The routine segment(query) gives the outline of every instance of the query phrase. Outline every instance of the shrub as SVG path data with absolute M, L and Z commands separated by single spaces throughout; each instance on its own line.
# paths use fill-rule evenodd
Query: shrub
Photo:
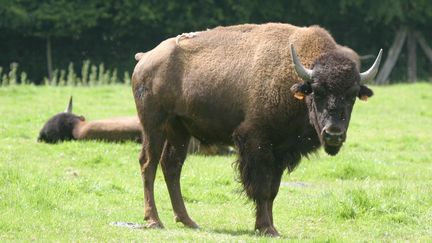
M 45 77 L 43 83 L 48 86 L 94 86 L 98 85 L 121 84 L 130 85 L 131 81 L 129 72 L 125 71 L 123 80 L 119 79 L 117 69 L 107 69 L 103 63 L 96 65 L 91 63 L 90 60 L 84 60 L 82 64 L 80 72 L 75 71 L 74 63 L 69 63 L 67 70 L 63 69 L 55 69 L 52 75 L 52 79 Z M 1 67 L 0 68 L 0 86 L 4 86 L 20 84 L 30 84 L 34 82 L 29 79 L 27 73 L 23 72 L 18 72 L 18 63 L 12 63 L 8 72 Z

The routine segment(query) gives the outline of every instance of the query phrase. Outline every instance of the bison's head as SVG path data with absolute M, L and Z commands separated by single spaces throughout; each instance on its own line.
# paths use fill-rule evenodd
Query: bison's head
M 336 155 L 340 149 L 345 140 L 353 106 L 357 98 L 364 100 L 373 95 L 373 92 L 363 83 L 374 78 L 377 73 L 382 51 L 380 51 L 378 56 L 371 68 L 364 73 L 360 73 L 356 67 L 355 63 L 342 54 L 336 51 L 324 54 L 315 61 L 312 69 L 308 69 L 301 64 L 293 47 L 291 44 L 291 54 L 296 72 L 304 81 L 304 83 L 296 84 L 291 88 L 296 98 L 305 100 L 308 108 L 310 122 L 315 129 L 326 152 L 331 155 Z
M 72 113 L 72 98 L 71 96 L 68 106 L 65 111 L 55 115 L 47 121 L 41 130 L 39 134 L 38 141 L 41 142 L 52 143 L 56 143 L 60 141 L 70 140 L 74 139 L 73 134 L 73 130 L 77 123 L 86 119 L 82 116 L 77 116 Z

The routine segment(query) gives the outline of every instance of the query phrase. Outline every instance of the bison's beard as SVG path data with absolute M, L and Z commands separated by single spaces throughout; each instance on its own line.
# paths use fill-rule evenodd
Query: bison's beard
M 324 145 L 324 149 L 326 153 L 332 156 L 335 156 L 339 151 L 341 147 L 342 146 L 336 146 Z

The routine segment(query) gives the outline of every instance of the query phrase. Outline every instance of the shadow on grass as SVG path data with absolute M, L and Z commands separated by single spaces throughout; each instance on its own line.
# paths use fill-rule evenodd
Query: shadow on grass
M 209 233 L 224 234 L 228 234 L 234 236 L 258 236 L 260 235 L 251 230 L 241 229 L 237 230 L 231 229 L 218 228 L 220 229 L 205 229 L 204 231 L 208 232 Z
M 291 240 L 298 240 L 298 238 L 296 237 L 281 235 L 278 237 L 273 237 L 266 235 L 261 234 L 255 231 L 247 229 L 237 229 L 239 230 L 232 229 L 228 229 L 221 228 L 217 229 L 210 229 L 202 230 L 209 233 L 222 234 L 234 236 L 245 236 L 266 239 Z
M 219 229 L 206 229 L 200 228 L 196 229 L 192 229 L 184 227 L 184 229 L 199 232 L 203 232 L 221 234 L 228 234 L 234 236 L 260 236 L 259 234 L 254 232 L 250 230 L 241 230 Z M 123 228 L 128 228 L 134 230 L 154 230 L 156 229 L 151 228 L 148 228 L 143 224 L 128 222 L 116 222 L 118 221 L 109 223 L 110 226 L 118 227 Z M 158 228 L 157 230 L 168 230 L 170 229 L 163 228 Z
M 201 228 L 197 229 L 192 229 L 184 227 L 184 229 L 196 232 L 199 234 L 199 232 L 214 234 L 228 235 L 242 237 L 253 237 L 265 239 L 294 240 L 298 240 L 298 237 L 291 237 L 283 235 L 277 237 L 273 237 L 261 234 L 257 232 L 250 229 L 233 229 L 219 228 L 211 229 L 207 228 L 205 229 Z M 153 230 L 168 231 L 171 229 L 163 228 L 154 229 L 150 228 L 146 228 L 143 224 L 127 222 L 112 222 L 108 224 L 111 226 L 123 228 L 128 228 L 132 230 Z

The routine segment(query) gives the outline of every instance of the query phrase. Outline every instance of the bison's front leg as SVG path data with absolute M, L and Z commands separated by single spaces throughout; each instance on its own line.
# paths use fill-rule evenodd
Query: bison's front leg
M 239 150 L 240 157 L 238 163 L 238 168 L 240 173 L 240 177 L 246 193 L 256 204 L 256 218 L 255 229 L 264 234 L 274 236 L 279 235 L 273 224 L 272 205 L 278 190 L 281 176 L 283 170 L 278 167 L 272 152 L 271 143 L 258 131 L 254 127 L 243 124 L 234 134 L 234 141 Z

